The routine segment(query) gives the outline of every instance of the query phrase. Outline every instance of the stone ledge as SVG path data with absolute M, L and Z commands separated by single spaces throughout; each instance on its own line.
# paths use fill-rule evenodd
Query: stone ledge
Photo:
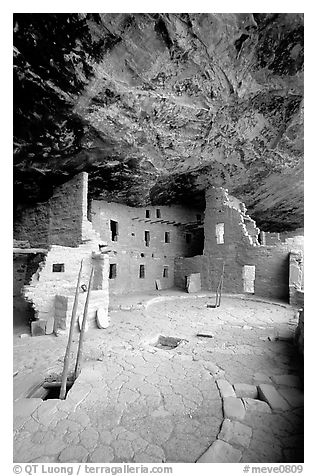
M 232 421 L 228 419 L 225 419 L 222 424 L 221 430 L 217 438 L 228 443 L 232 444 L 236 446 L 241 446 L 245 448 L 248 448 L 250 444 L 252 433 L 252 429 L 246 425 L 236 421 Z
M 267 384 L 260 384 L 258 388 L 259 393 L 259 397 L 264 401 L 268 403 L 273 410 L 278 410 L 285 411 L 289 409 L 290 407 L 286 400 L 281 396 L 275 388 L 274 386 Z
M 225 418 L 227 418 L 231 420 L 240 420 L 244 419 L 245 415 L 245 409 L 241 399 L 234 397 L 227 397 L 223 398 L 223 409 Z
M 246 384 L 240 383 L 237 384 L 234 384 L 234 389 L 237 397 L 243 397 L 252 398 L 256 399 L 258 394 L 257 386 L 253 385 Z
M 232 386 L 227 380 L 223 379 L 218 379 L 216 382 L 218 388 L 221 396 L 222 398 L 229 397 L 236 397 L 236 394 Z

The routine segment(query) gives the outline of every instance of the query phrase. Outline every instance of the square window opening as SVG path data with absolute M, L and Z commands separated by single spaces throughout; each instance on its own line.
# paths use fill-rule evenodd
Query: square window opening
M 139 270 L 139 278 L 144 279 L 145 277 L 145 265 L 140 265 Z
M 157 218 L 161 218 L 161 210 L 160 209 L 156 209 L 156 216 Z
M 65 265 L 66 264 L 56 263 L 52 265 L 52 272 L 65 272 Z
M 146 218 L 150 218 L 150 210 L 146 210 L 145 214 Z
M 119 232 L 118 231 L 118 222 L 113 220 L 110 220 L 111 239 L 113 241 L 117 241 L 118 239 Z
M 165 232 L 165 243 L 170 243 L 170 232 Z
M 111 263 L 109 269 L 109 279 L 115 279 L 117 276 L 117 264 L 113 263 Z

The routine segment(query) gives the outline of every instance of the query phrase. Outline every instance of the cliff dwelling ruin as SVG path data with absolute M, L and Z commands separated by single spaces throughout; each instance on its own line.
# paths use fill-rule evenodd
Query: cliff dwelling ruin
M 303 14 L 24 14 L 14 14 L 15 76 L 14 246 L 13 251 L 14 291 L 13 333 L 14 337 L 14 461 L 20 463 L 239 463 L 303 463 L 304 250 L 303 219 Z

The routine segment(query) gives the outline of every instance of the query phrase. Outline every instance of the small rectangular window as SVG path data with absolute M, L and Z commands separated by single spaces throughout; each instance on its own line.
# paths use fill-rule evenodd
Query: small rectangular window
M 146 210 L 145 216 L 147 217 L 145 218 L 150 218 L 150 210 Z
M 224 223 L 219 223 L 217 224 L 216 225 L 216 236 L 217 244 L 223 244 L 224 242 Z
M 170 243 L 170 232 L 165 232 L 165 243 Z
M 168 278 L 168 266 L 164 266 L 163 271 L 163 278 Z
M 157 218 L 161 218 L 161 210 L 160 209 L 156 209 L 156 216 Z
M 145 246 L 149 247 L 150 241 L 150 233 L 149 231 L 145 231 L 144 235 L 145 245 Z
M 192 235 L 190 233 L 186 233 L 186 242 L 187 244 L 191 243 L 191 241 Z
M 145 265 L 140 265 L 139 272 L 139 278 L 144 279 L 145 277 Z
M 65 265 L 63 264 L 55 263 L 57 264 L 53 264 L 52 268 L 52 272 L 64 272 L 65 270 Z
M 117 241 L 118 239 L 118 222 L 113 220 L 110 220 L 111 239 L 113 241 Z
M 109 272 L 109 279 L 115 279 L 117 276 L 117 265 L 113 263 L 111 265 L 110 263 Z

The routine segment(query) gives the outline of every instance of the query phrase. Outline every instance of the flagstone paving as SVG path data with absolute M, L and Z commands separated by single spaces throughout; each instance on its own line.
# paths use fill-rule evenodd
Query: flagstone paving
M 89 329 L 85 338 L 84 361 L 81 373 L 68 394 L 66 400 L 46 400 L 25 398 L 29 390 L 43 380 L 61 375 L 67 336 L 54 337 L 14 338 L 14 370 L 18 372 L 14 380 L 14 462 L 144 462 L 303 462 L 303 398 L 302 381 L 292 340 L 278 340 L 278 335 L 293 334 L 297 323 L 294 310 L 290 306 L 223 296 L 220 308 L 207 308 L 210 297 L 189 296 L 184 298 L 163 295 L 143 305 L 138 301 L 138 309 L 111 311 L 111 326 L 107 329 Z M 159 335 L 181 339 L 180 345 L 170 350 L 154 347 Z M 70 362 L 73 370 L 78 337 L 76 333 Z M 212 338 L 198 337 L 197 333 L 212 335 Z

